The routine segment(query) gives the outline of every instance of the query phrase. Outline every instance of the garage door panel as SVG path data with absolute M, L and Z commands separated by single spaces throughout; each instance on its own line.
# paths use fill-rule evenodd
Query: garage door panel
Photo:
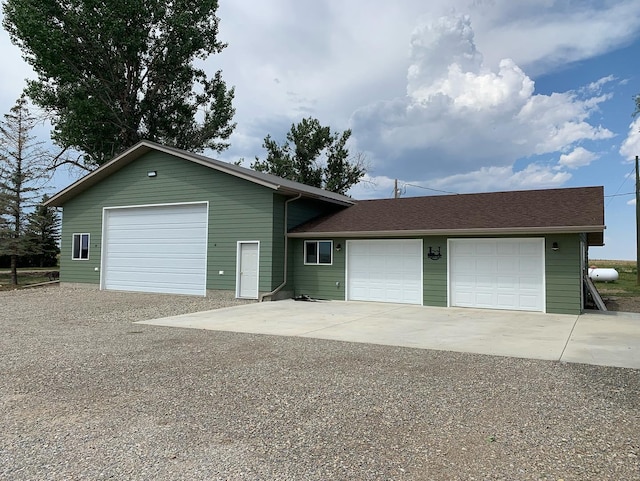
M 362 241 L 347 241 L 347 299 L 352 300 L 422 304 L 422 259 L 421 240 L 362 240 Z
M 521 254 L 521 244 L 518 242 L 512 242 L 506 239 L 505 242 L 502 242 L 496 245 L 496 252 L 498 256 L 516 256 Z
M 119 209 L 108 209 L 105 213 L 105 247 L 103 269 L 103 288 L 108 289 L 183 294 L 204 295 L 206 290 L 207 210 L 207 205 L 203 204 L 139 207 Z
M 477 276 L 476 279 L 475 285 L 479 288 L 485 288 L 493 290 L 495 282 L 493 277 L 484 275 L 482 276 Z
M 496 287 L 499 289 L 513 289 L 514 284 L 520 284 L 521 279 L 516 276 L 496 276 Z
M 515 294 L 509 293 L 506 294 L 498 293 L 496 297 L 496 299 L 498 304 L 504 306 L 508 306 L 514 305 L 517 301 Z
M 126 270 L 130 272 L 133 265 L 135 270 L 142 272 L 148 270 L 156 270 L 160 272 L 187 270 L 200 272 L 202 269 L 202 259 L 186 259 L 164 258 L 138 256 L 136 257 L 125 257 L 114 259 L 109 263 L 108 268 L 110 273 L 116 270 Z
M 540 246 L 539 242 L 535 241 L 536 242 L 521 242 L 519 246 L 520 250 L 519 251 L 520 255 L 526 255 L 538 258 L 540 251 Z
M 496 268 L 497 272 L 502 273 L 516 273 L 520 272 L 520 263 L 518 257 L 498 257 L 496 260 Z
M 470 262 L 463 266 L 464 269 L 469 265 L 475 265 L 477 272 L 483 272 L 490 273 L 495 271 L 496 262 L 495 258 L 479 258 L 474 262 Z
M 450 303 L 452 306 L 544 311 L 544 274 L 543 261 L 544 245 L 542 239 L 455 239 L 450 241 L 449 252 L 450 269 L 449 274 Z
M 496 253 L 496 249 L 494 245 L 490 244 L 482 244 L 477 246 L 475 253 L 475 255 L 479 255 L 494 256 Z
M 542 267 L 539 258 L 527 257 L 521 257 L 519 260 L 519 271 L 522 272 L 528 272 L 526 271 L 532 272 L 539 273 Z
M 174 264 L 179 267 L 183 264 L 186 268 L 190 264 L 194 264 L 202 269 L 202 257 L 192 253 L 186 254 L 175 253 L 172 255 L 168 254 L 166 250 L 161 248 L 155 248 L 141 251 L 135 249 L 125 250 L 127 249 L 109 251 L 110 257 L 107 267 L 120 265 L 129 266 L 142 267 L 149 265 L 170 266 Z
M 494 296 L 492 292 L 477 292 L 475 298 L 475 303 L 477 307 L 489 307 L 496 303 L 495 302 Z

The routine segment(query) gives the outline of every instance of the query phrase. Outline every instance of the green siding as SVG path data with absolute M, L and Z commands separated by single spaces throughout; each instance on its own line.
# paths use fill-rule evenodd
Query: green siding
M 333 276 L 335 271 L 335 267 L 319 266 L 320 270 L 316 272 L 312 269 L 317 266 L 304 266 L 313 268 L 308 271 L 295 270 L 298 259 L 303 263 L 303 244 L 294 239 L 289 240 L 287 271 L 287 283 L 283 290 L 293 292 L 297 295 L 310 293 L 318 285 L 317 274 L 321 278 L 326 275 Z M 345 207 L 325 203 L 316 199 L 301 198 L 293 200 L 288 204 L 287 213 L 287 225 L 288 231 L 310 220 L 342 209 Z M 342 280 L 338 289 L 335 285 L 336 280 L 332 282 L 333 289 L 322 289 L 327 298 L 344 300 L 344 281 Z M 339 278 L 344 279 L 344 266 Z M 334 263 L 337 254 L 334 249 Z M 278 255 L 274 249 L 274 258 Z M 295 274 L 301 274 L 298 279 Z M 274 236 L 274 244 L 276 239 Z
M 581 312 L 581 295 L 582 283 L 580 265 L 580 235 L 576 234 L 544 235 L 546 240 L 545 255 L 546 287 L 546 311 L 552 313 L 577 314 Z M 330 266 L 304 266 L 303 251 L 303 239 L 291 239 L 293 249 L 291 261 L 294 267 L 295 294 L 307 294 L 313 297 L 341 300 L 345 299 L 345 249 L 338 253 L 334 250 L 334 264 Z M 427 306 L 446 307 L 448 302 L 447 241 L 447 237 L 423 236 L 423 303 Z M 440 247 L 442 257 L 438 260 L 432 260 L 427 257 L 430 245 L 435 250 Z M 560 248 L 557 252 L 551 249 L 552 242 L 558 242 Z M 343 238 L 333 240 L 335 246 L 338 242 L 345 246 L 347 241 Z M 336 281 L 340 281 L 340 288 L 336 288 Z M 503 236 L 510 238 L 518 236 Z M 312 240 L 311 235 L 307 240 Z
M 582 311 L 581 300 L 582 282 L 580 238 L 580 234 L 566 234 L 562 235 L 546 235 L 545 260 L 546 282 L 546 300 L 547 312 L 563 314 L 578 314 Z M 558 242 L 559 248 L 556 252 L 551 247 L 553 242 Z
M 279 228 L 273 224 L 277 216 L 274 210 L 274 203 L 279 210 L 282 203 L 280 199 L 274 200 L 273 190 L 221 172 L 159 152 L 151 152 L 141 157 L 69 201 L 63 207 L 61 270 L 61 280 L 65 282 L 99 283 L 99 273 L 93 269 L 100 266 L 102 222 L 102 207 L 159 204 L 204 201 L 209 201 L 209 238 L 207 272 L 207 289 L 235 290 L 237 241 L 260 241 L 260 271 L 259 288 L 261 292 L 271 291 L 275 286 L 273 281 L 282 277 L 273 270 L 274 233 Z M 90 261 L 71 261 L 71 235 L 80 232 L 91 233 Z M 148 170 L 157 170 L 157 178 L 147 178 Z M 222 270 L 224 275 L 217 274 Z
M 423 271 L 424 275 L 423 286 L 423 303 L 425 306 L 446 307 L 448 302 L 447 297 L 447 237 L 423 237 Z M 437 260 L 432 260 L 427 257 L 429 250 L 431 246 L 435 252 L 440 247 L 441 258 Z
M 310 236 L 308 239 L 291 239 L 290 244 L 292 259 L 294 266 L 294 291 L 295 295 L 305 294 L 316 298 L 336 300 L 345 300 L 345 239 L 341 238 L 329 239 L 333 241 L 333 265 L 304 265 L 304 240 L 318 240 Z M 342 244 L 342 248 L 339 252 L 335 250 L 338 243 Z
M 274 194 L 272 227 L 273 249 L 271 259 L 272 285 L 274 289 L 284 281 L 284 247 L 286 242 L 284 228 L 284 213 L 286 200 L 283 196 Z

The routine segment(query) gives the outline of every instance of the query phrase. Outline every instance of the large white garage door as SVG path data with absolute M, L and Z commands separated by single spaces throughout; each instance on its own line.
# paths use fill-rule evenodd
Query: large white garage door
M 545 311 L 544 284 L 544 239 L 536 238 L 526 239 L 458 239 L 449 241 L 449 254 L 450 306 L 535 311 Z
M 422 305 L 422 240 L 367 240 L 347 241 L 347 300 L 375 301 L 382 302 L 416 304 Z
M 207 203 L 144 207 L 105 209 L 103 225 L 103 242 L 102 289 L 198 295 L 206 296 L 207 211 Z

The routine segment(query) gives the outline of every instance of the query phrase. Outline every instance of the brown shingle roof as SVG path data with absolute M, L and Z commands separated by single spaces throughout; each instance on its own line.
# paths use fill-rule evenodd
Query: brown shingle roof
M 572 232 L 602 232 L 604 228 L 604 187 L 578 188 L 519 191 L 371 200 L 361 201 L 334 214 L 313 220 L 292 230 L 290 234 L 295 237 L 311 234 L 334 235 L 338 234 L 365 235 L 405 235 L 421 233 L 480 233 Z

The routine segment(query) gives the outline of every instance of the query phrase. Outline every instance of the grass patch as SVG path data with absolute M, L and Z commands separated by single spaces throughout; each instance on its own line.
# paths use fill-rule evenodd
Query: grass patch
M 636 297 L 640 296 L 640 286 L 636 285 L 637 279 L 637 266 L 635 261 L 598 260 L 589 260 L 589 266 L 593 266 L 603 268 L 613 268 L 617 270 L 619 274 L 619 280 L 612 282 L 596 282 L 597 289 L 603 295 L 610 295 L 624 297 Z
M 54 267 L 48 268 L 38 268 L 18 269 L 18 286 L 11 285 L 11 275 L 9 269 L 0 269 L 0 290 L 10 290 L 44 282 L 49 282 L 51 279 L 47 274 L 53 271 L 58 271 L 58 268 Z

